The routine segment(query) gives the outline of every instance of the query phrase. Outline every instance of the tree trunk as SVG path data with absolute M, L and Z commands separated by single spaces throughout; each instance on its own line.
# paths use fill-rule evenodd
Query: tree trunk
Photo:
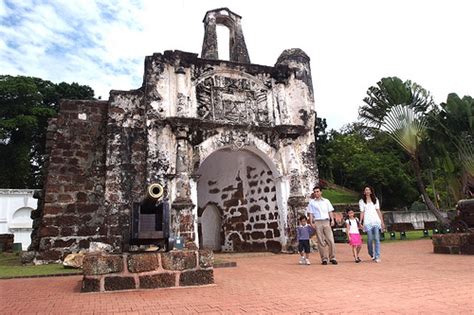
M 442 213 L 435 205 L 431 200 L 425 188 L 424 182 L 423 182 L 421 169 L 418 160 L 417 156 L 411 156 L 412 163 L 415 171 L 416 180 L 418 188 L 423 197 L 425 203 L 430 211 L 432 212 L 439 222 L 445 225 L 449 224 L 449 220 L 442 215 Z

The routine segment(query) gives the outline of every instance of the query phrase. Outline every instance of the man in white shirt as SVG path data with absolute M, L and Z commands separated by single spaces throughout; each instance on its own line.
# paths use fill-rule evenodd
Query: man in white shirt
M 313 187 L 313 193 L 308 205 L 308 212 L 310 223 L 316 231 L 318 242 L 318 248 L 323 265 L 327 265 L 330 262 L 336 265 L 338 263 L 335 257 L 335 246 L 333 234 L 331 226 L 334 226 L 334 217 L 333 213 L 334 209 L 329 200 L 322 197 L 322 192 L 320 186 Z

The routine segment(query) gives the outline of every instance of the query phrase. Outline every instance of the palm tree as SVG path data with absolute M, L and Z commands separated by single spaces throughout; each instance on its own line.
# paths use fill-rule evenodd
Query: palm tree
M 420 113 L 416 113 L 412 106 L 404 105 L 396 105 L 389 110 L 382 121 L 381 128 L 384 131 L 393 139 L 409 154 L 415 173 L 417 185 L 427 206 L 441 223 L 447 224 L 448 220 L 443 216 L 441 212 L 430 199 L 425 187 L 421 174 L 422 174 L 421 168 L 419 162 L 419 146 L 421 141 L 426 137 L 427 123 L 426 118 Z
M 403 81 L 396 77 L 382 78 L 376 85 L 368 88 L 367 95 L 364 99 L 365 104 L 359 108 L 359 117 L 366 126 L 371 128 L 380 129 L 386 132 L 409 154 L 415 173 L 416 180 L 418 188 L 423 197 L 428 208 L 442 224 L 447 224 L 447 220 L 431 200 L 426 190 L 419 161 L 419 148 L 420 142 L 426 137 L 426 122 L 423 117 L 428 109 L 434 106 L 434 102 L 429 92 L 417 84 L 410 81 Z
M 424 89 L 419 85 L 408 80 L 404 82 L 397 77 L 387 77 L 380 80 L 376 86 L 368 87 L 367 96 L 362 100 L 366 103 L 359 108 L 359 117 L 366 126 L 378 129 L 380 128 L 387 113 L 392 107 L 402 104 L 409 105 L 417 112 L 426 112 L 426 110 L 434 105 L 433 100 L 429 92 Z

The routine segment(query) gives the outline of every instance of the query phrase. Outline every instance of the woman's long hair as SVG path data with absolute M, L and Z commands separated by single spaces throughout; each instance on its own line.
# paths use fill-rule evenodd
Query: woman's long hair
M 371 192 L 370 197 L 373 204 L 375 204 L 377 200 L 376 195 L 375 197 L 375 192 L 373 188 L 374 187 L 368 186 L 364 186 L 364 188 L 362 192 L 362 196 L 361 198 L 365 204 L 366 203 L 367 203 L 366 197 L 364 192 L 366 188 L 369 188 Z

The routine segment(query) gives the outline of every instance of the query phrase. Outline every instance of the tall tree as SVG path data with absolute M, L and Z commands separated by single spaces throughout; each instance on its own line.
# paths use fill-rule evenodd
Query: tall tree
M 443 176 L 447 178 L 450 182 L 450 189 L 456 200 L 465 197 L 470 197 L 474 189 L 474 99 L 468 95 L 461 98 L 455 93 L 449 94 L 445 103 L 441 103 L 439 107 L 434 108 L 429 114 L 429 135 L 432 140 L 429 144 L 430 153 L 436 156 L 436 162 L 441 165 Z
M 426 204 L 429 209 L 437 218 L 441 222 L 446 224 L 447 220 L 432 201 L 427 192 L 423 178 L 419 160 L 419 153 L 420 143 L 426 136 L 426 123 L 423 116 L 434 104 L 429 92 L 424 89 L 419 85 L 410 81 L 403 81 L 395 77 L 381 79 L 376 86 L 370 87 L 367 92 L 367 96 L 364 100 L 365 104 L 359 110 L 359 118 L 368 126 L 380 128 L 389 134 L 409 155 L 411 159 L 415 175 L 418 188 L 423 197 Z
M 0 187 L 7 188 L 40 188 L 42 184 L 42 167 L 44 162 L 46 131 L 49 118 L 53 117 L 57 111 L 59 100 L 63 98 L 74 99 L 93 99 L 94 91 L 88 86 L 75 83 L 69 84 L 64 82 L 57 84 L 39 78 L 19 76 L 0 75 L 0 170 Z

